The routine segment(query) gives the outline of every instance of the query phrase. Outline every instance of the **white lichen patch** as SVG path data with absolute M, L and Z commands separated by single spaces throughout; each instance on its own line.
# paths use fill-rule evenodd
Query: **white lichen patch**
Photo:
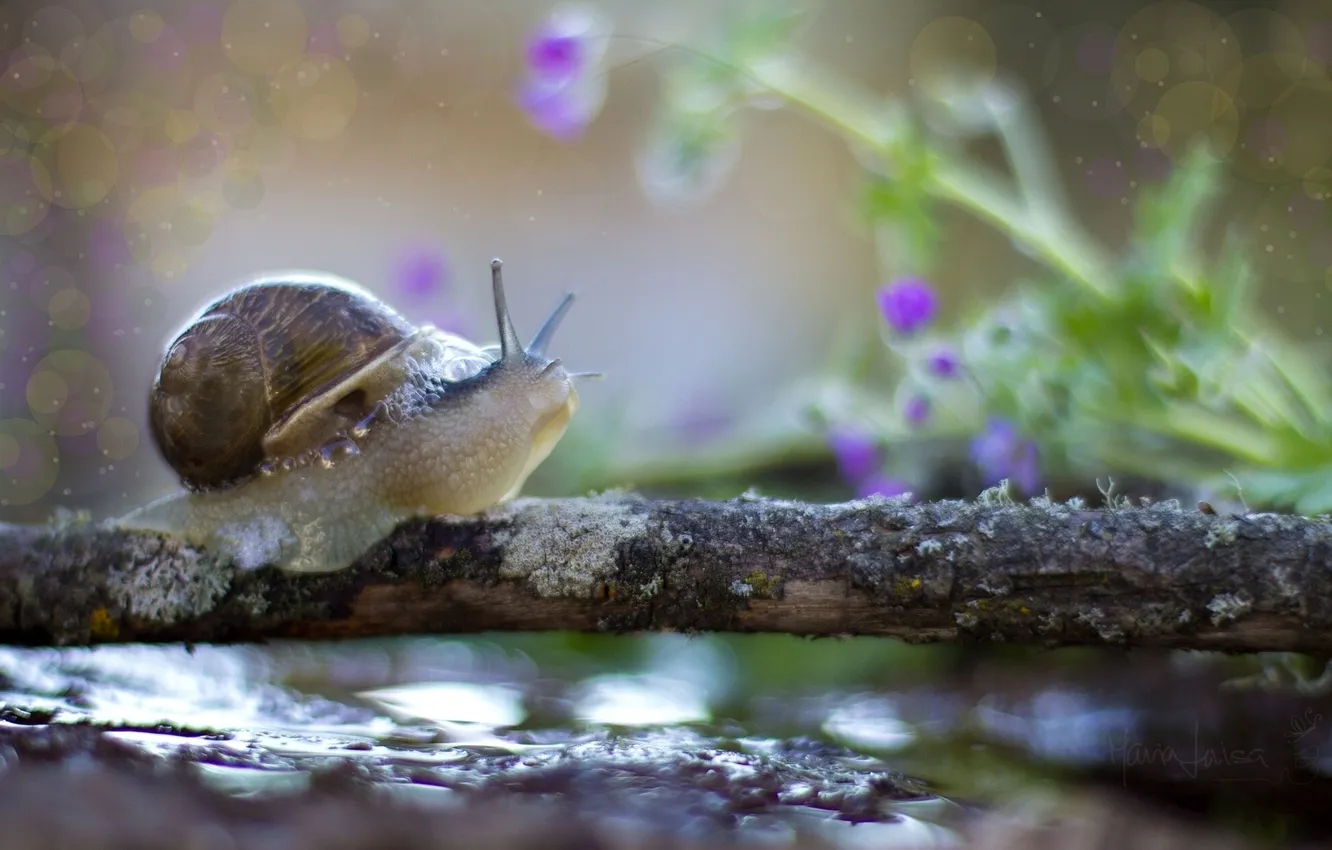
M 979 624 L 980 620 L 978 616 L 972 613 L 959 611 L 954 614 L 955 621 L 958 627 L 963 630 L 970 631 L 974 630 Z
M 1208 603 L 1207 608 L 1212 614 L 1211 621 L 1214 626 L 1218 626 L 1226 622 L 1231 622 L 1249 612 L 1253 606 L 1253 599 L 1247 594 L 1242 591 L 1238 593 L 1223 593 L 1216 596 Z
M 1076 623 L 1093 629 L 1102 640 L 1108 643 L 1118 643 L 1123 641 L 1125 636 L 1123 629 L 1109 618 L 1100 607 L 1091 607 L 1080 613 L 1073 619 Z
M 820 505 L 797 501 L 762 497 L 744 500 L 753 505 L 753 514 L 759 523 L 767 524 L 771 521 L 772 511 L 776 511 L 783 523 L 801 522 L 810 523 L 824 522 L 863 509 L 870 500 L 861 500 L 832 505 Z
M 977 588 L 982 591 L 989 594 L 994 597 L 1001 597 L 1009 595 L 1012 591 L 1012 582 L 1008 577 L 1000 575 L 987 578 L 983 578 L 977 582 Z
M 909 490 L 902 493 L 890 496 L 878 493 L 873 494 L 846 504 L 877 505 L 888 505 L 904 507 L 910 506 L 914 500 L 914 493 Z
M 164 625 L 195 618 L 212 610 L 230 587 L 232 571 L 205 558 L 192 548 L 172 541 L 153 542 L 132 555 L 132 563 L 127 568 L 107 571 L 106 587 L 119 606 L 133 616 Z
M 504 552 L 499 576 L 508 579 L 525 579 L 537 594 L 544 597 L 564 596 L 589 597 L 594 595 L 597 585 L 615 576 L 617 552 L 622 544 L 646 536 L 648 519 L 640 505 L 620 499 L 562 503 L 555 505 L 534 500 L 516 500 L 502 513 L 513 520 L 511 526 L 496 532 L 494 542 Z
M 930 538 L 920 542 L 916 547 L 916 553 L 920 556 L 928 556 L 943 551 L 945 544 L 940 540 L 936 538 Z
M 996 485 L 981 491 L 976 500 L 978 505 L 997 507 L 1007 507 L 1017 505 L 1010 492 L 1010 483 L 1008 479 L 1003 479 Z
M 934 561 L 939 562 L 955 563 L 959 553 L 965 552 L 971 543 L 967 535 L 959 533 L 950 533 L 945 535 L 933 536 L 919 542 L 915 548 L 918 556 L 927 557 Z
M 1240 526 L 1238 522 L 1231 520 L 1220 524 L 1208 530 L 1203 542 L 1207 548 L 1212 549 L 1219 545 L 1224 546 L 1229 545 L 1235 542 Z
M 961 500 L 940 500 L 922 507 L 924 517 L 940 528 L 946 528 L 961 523 L 967 523 L 974 507 Z
M 638 596 L 642 599 L 650 599 L 658 595 L 662 590 L 665 585 L 661 576 L 656 576 L 646 584 L 641 586 Z
M 1040 510 L 1052 518 L 1063 519 L 1067 518 L 1076 510 L 1080 510 L 1084 507 L 1082 501 L 1075 497 L 1067 503 L 1060 503 L 1051 499 L 1047 490 L 1044 494 L 1032 497 L 1029 501 L 1030 506 Z
M 1139 519 L 1139 526 L 1143 531 L 1150 532 L 1154 532 L 1162 528 L 1164 523 L 1158 516 L 1144 512 Z

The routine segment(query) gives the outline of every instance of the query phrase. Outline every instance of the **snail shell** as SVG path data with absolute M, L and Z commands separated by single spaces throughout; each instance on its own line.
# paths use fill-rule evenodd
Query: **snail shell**
M 184 486 L 194 491 L 231 488 L 261 472 L 265 463 L 297 462 L 328 446 L 370 415 L 377 404 L 409 378 L 404 356 L 412 345 L 428 340 L 449 350 L 439 359 L 450 381 L 473 376 L 494 359 L 466 340 L 428 327 L 417 329 L 381 300 L 341 277 L 287 277 L 254 281 L 213 302 L 197 315 L 169 346 L 150 394 L 149 419 L 153 440 Z
M 472 515 L 515 497 L 533 470 L 550 454 L 579 406 L 573 380 L 598 373 L 570 373 L 543 352 L 574 297 L 567 294 L 524 348 L 509 317 L 498 260 L 491 267 L 499 345 L 483 347 L 429 325 L 415 327 L 379 299 L 342 278 L 290 275 L 251 282 L 210 303 L 169 343 L 149 398 L 150 431 L 159 450 L 185 488 L 118 519 L 120 528 L 170 532 L 200 547 L 216 549 L 244 568 L 274 565 L 291 572 L 341 570 L 405 518 L 427 514 Z

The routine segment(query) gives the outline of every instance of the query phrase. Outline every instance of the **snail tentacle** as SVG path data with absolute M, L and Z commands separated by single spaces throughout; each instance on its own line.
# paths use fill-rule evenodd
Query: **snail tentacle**
M 501 349 L 501 362 L 509 362 L 522 357 L 524 353 L 520 339 L 514 326 L 508 309 L 502 281 L 502 261 L 497 258 L 491 262 L 493 292 Z
M 544 357 L 546 348 L 566 313 L 571 306 L 575 298 L 574 293 L 567 293 L 543 323 L 538 330 L 527 347 L 527 353 L 534 357 Z

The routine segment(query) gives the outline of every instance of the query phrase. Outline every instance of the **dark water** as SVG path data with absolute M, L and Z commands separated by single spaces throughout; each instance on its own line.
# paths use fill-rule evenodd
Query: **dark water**
M 462 797 L 509 795 L 558 800 L 587 814 L 681 834 L 745 833 L 770 846 L 788 846 L 797 834 L 815 834 L 833 846 L 954 846 L 960 825 L 978 812 L 1081 783 L 1095 783 L 1258 835 L 1326 836 L 1323 813 L 1332 798 L 1332 702 L 1273 679 L 1264 686 L 1252 675 L 1284 671 L 1277 663 L 1200 654 L 974 651 L 869 640 L 804 640 L 782 637 L 616 637 L 507 635 L 462 640 L 425 639 L 261 647 L 114 647 L 62 650 L 0 650 L 0 762 L 21 760 L 3 737 L 68 725 L 93 725 L 143 753 L 188 764 L 207 785 L 230 796 L 254 799 L 300 794 L 326 769 L 339 766 L 396 799 L 429 807 L 450 805 Z

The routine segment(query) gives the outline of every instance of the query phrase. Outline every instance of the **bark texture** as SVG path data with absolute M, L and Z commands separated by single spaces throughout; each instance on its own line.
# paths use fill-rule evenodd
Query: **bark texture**
M 284 574 L 270 567 L 245 571 L 169 536 L 128 532 L 75 520 L 37 528 L 0 525 L 0 641 L 30 646 L 117 642 L 231 642 L 283 638 L 318 639 L 496 630 L 573 630 L 615 632 L 643 630 L 778 632 L 807 635 L 880 635 L 913 641 L 1008 642 L 1047 645 L 1151 646 L 1231 651 L 1332 652 L 1332 522 L 1276 514 L 1214 515 L 1167 503 L 1097 510 L 1039 500 L 1020 505 L 1000 497 L 910 505 L 880 498 L 828 506 L 748 497 L 728 501 L 652 500 L 614 492 L 598 497 L 558 500 L 523 499 L 479 518 L 431 518 L 404 523 L 345 570 L 322 574 Z

